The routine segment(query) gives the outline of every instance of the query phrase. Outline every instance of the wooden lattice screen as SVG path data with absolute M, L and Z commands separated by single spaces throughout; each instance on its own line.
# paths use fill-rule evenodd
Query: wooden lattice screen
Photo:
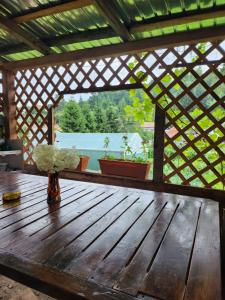
M 164 176 L 165 182 L 176 183 L 188 185 L 223 189 L 225 180 L 225 112 L 225 91 L 225 85 L 224 80 L 225 42 L 212 43 L 201 45 L 192 45 L 168 49 L 157 50 L 152 52 L 139 54 L 134 56 L 122 56 L 115 58 L 107 58 L 57 66 L 18 71 L 16 77 L 17 130 L 20 138 L 24 140 L 26 146 L 25 161 L 29 164 L 33 164 L 32 155 L 33 147 L 38 143 L 47 142 L 47 113 L 50 106 L 57 106 L 62 92 L 76 91 L 80 92 L 84 89 L 98 89 L 115 86 L 123 87 L 132 84 L 141 85 L 152 101 L 158 104 L 166 111 L 167 121 L 165 127 Z M 167 133 L 172 126 L 174 131 L 173 135 Z

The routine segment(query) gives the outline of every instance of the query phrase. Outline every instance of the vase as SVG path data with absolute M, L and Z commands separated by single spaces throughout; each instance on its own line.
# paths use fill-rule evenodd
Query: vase
M 57 172 L 53 173 L 48 173 L 48 187 L 47 194 L 48 192 L 47 203 L 50 204 L 51 204 L 59 202 L 61 200 L 60 193 L 59 177 L 59 173 Z

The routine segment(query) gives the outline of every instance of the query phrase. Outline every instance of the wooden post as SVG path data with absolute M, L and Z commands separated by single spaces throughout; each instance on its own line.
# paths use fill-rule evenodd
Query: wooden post
M 153 181 L 158 183 L 162 183 L 163 181 L 163 168 L 164 148 L 164 140 L 165 120 L 165 112 L 157 105 L 156 104 L 155 113 L 155 122 L 154 143 L 154 152 L 153 173 Z
M 3 109 L 6 122 L 6 139 L 17 139 L 16 124 L 16 114 L 15 93 L 15 89 L 14 82 L 15 76 L 13 72 L 7 70 L 3 70 L 3 101 L 4 101 L 3 105 Z
M 219 206 L 220 225 L 220 238 L 221 246 L 220 244 L 221 260 L 221 278 L 222 282 L 221 287 L 222 285 L 222 299 L 225 299 L 225 201 L 220 201 Z
M 52 107 L 50 107 L 48 111 L 48 144 L 50 145 L 54 144 L 55 137 L 54 128 L 55 121 L 54 112 L 54 108 Z

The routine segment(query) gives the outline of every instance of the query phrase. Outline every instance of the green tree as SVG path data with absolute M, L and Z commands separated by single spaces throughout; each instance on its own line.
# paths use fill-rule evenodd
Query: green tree
M 60 119 L 60 126 L 64 132 L 86 132 L 85 121 L 85 120 L 82 114 L 80 107 L 75 101 L 71 100 L 65 104 L 62 111 Z
M 79 101 L 79 103 L 83 117 L 85 121 L 86 132 L 96 132 L 96 125 L 97 127 L 95 113 L 92 109 L 88 101 L 82 102 Z
M 90 111 L 85 114 L 85 118 L 86 128 L 87 132 L 95 133 L 97 130 L 97 126 L 96 119 L 94 111 Z
M 106 129 L 107 132 L 118 132 L 119 128 L 119 124 L 118 119 L 120 116 L 118 109 L 114 106 L 113 107 L 112 105 L 108 107 L 106 111 L 107 124 Z
M 98 106 L 97 106 L 95 110 L 96 123 L 97 127 L 97 132 L 106 132 L 107 124 L 107 118 L 105 110 Z

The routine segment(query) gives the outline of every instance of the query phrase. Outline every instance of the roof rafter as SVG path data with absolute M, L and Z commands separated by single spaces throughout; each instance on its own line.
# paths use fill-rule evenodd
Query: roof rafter
M 107 21 L 109 24 L 118 35 L 119 36 L 121 37 L 123 41 L 129 41 L 133 39 L 132 36 L 124 24 L 117 15 L 117 13 L 116 11 L 109 1 L 101 0 L 93 0 L 93 2 L 98 10 Z
M 109 27 L 105 28 L 99 29 L 94 29 L 81 32 L 75 33 L 66 34 L 55 37 L 55 36 L 43 39 L 42 40 L 47 46 L 52 47 L 58 47 L 74 43 L 86 42 L 87 41 L 103 39 L 116 37 L 118 35 Z M 23 44 L 19 44 L 12 46 L 8 46 L 0 47 L 0 56 L 26 51 L 30 50 L 30 46 Z
M 55 5 L 48 6 L 40 9 L 40 7 L 31 10 L 26 13 L 23 14 L 15 17 L 12 19 L 17 23 L 21 23 L 46 16 L 59 13 L 66 11 L 80 8 L 93 4 L 93 0 L 75 0 L 64 3 Z
M 17 40 L 26 44 L 33 49 L 34 49 L 46 55 L 50 54 L 52 52 L 50 48 L 46 46 L 43 42 L 39 40 L 30 33 L 24 30 L 20 27 L 12 20 L 8 19 L 2 15 L 0 13 L 0 27 L 7 31 L 8 32 L 17 39 Z
M 58 54 L 51 54 L 51 55 L 38 58 L 35 58 L 5 63 L 0 63 L 0 66 L 6 69 L 16 70 L 21 69 L 33 67 L 32 68 L 43 66 L 58 65 L 67 63 L 71 63 L 77 61 L 82 61 L 91 59 L 95 59 L 107 57 L 114 57 L 120 55 L 136 54 L 137 53 L 155 50 L 165 47 L 172 47 L 185 44 L 186 43 L 191 43 L 220 40 L 225 38 L 225 26 L 217 26 L 217 27 L 206 29 L 200 29 L 187 32 L 182 32 L 168 35 L 163 38 L 159 37 L 144 39 L 137 41 L 133 41 L 114 45 L 97 47 L 89 49 L 79 50 Z
M 208 19 L 212 19 L 216 18 L 225 17 L 225 7 L 223 4 L 223 6 L 207 9 L 205 9 L 201 11 L 197 11 L 185 12 L 174 14 L 173 15 L 154 18 L 150 21 L 135 24 L 130 26 L 130 32 L 133 33 L 148 31 L 150 31 L 156 29 L 161 29 L 167 27 L 186 24 L 198 21 L 203 21 Z

